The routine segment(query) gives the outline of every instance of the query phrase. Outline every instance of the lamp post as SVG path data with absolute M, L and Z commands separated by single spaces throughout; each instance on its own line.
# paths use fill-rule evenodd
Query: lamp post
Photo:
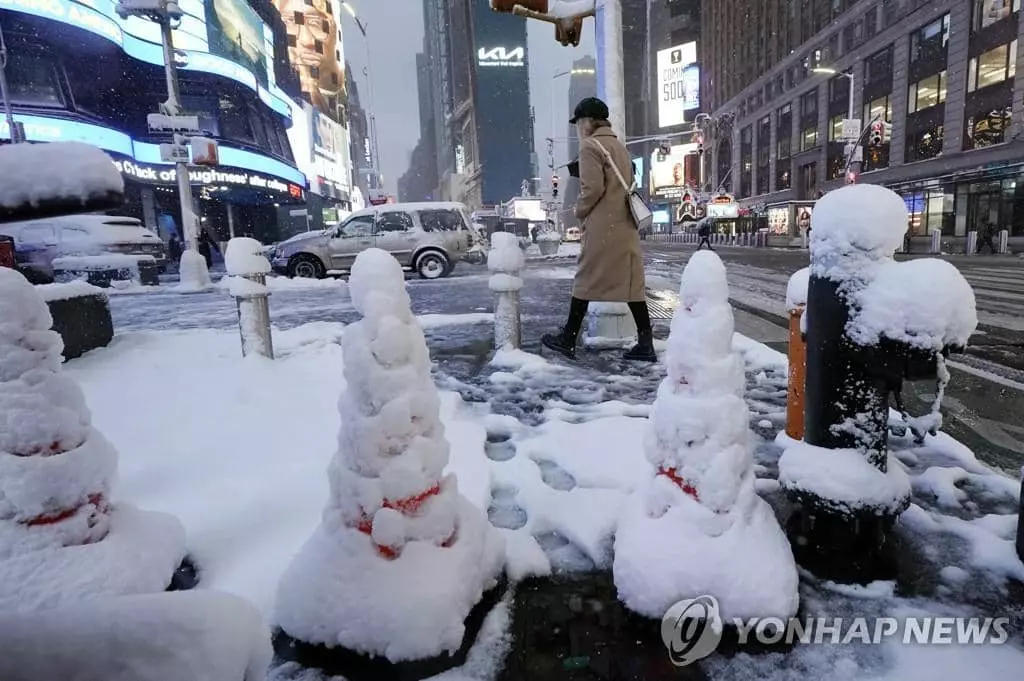
M 848 72 L 843 71 L 841 72 L 831 68 L 820 67 L 811 70 L 815 73 L 836 76 L 842 76 L 848 79 L 849 83 L 848 111 L 847 120 L 851 121 L 855 120 L 854 103 L 854 94 L 855 76 L 852 70 Z M 851 177 L 850 172 L 854 175 L 858 172 L 859 168 L 854 168 L 854 163 L 853 159 L 856 154 L 860 139 L 863 135 L 858 129 L 858 139 L 851 141 L 848 140 L 848 146 L 846 150 L 846 168 L 848 172 L 848 177 Z
M 374 165 L 371 189 L 380 187 L 380 161 L 376 119 L 374 114 L 375 108 L 373 85 L 371 52 L 367 29 L 369 24 L 360 19 L 352 5 L 348 2 L 343 0 L 342 6 L 354 21 L 364 40 L 366 55 L 366 66 L 363 72 L 366 78 L 369 103 L 369 123 L 371 143 L 373 147 L 372 158 Z

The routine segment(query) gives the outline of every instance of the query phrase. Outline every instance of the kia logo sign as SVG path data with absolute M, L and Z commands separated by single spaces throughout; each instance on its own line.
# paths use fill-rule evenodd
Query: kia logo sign
M 519 47 L 511 49 L 503 47 L 496 47 L 494 48 L 480 48 L 478 51 L 478 63 L 482 66 L 495 66 L 518 67 L 525 66 L 526 51 L 525 47 Z

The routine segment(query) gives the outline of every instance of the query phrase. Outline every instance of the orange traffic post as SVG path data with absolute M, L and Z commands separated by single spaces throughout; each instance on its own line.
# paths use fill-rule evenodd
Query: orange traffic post
M 801 320 L 805 307 L 801 305 L 790 311 L 789 324 L 788 358 L 789 362 L 787 404 L 786 433 L 789 437 L 795 440 L 802 440 L 804 436 L 804 425 L 806 374 L 806 345 L 801 330 Z

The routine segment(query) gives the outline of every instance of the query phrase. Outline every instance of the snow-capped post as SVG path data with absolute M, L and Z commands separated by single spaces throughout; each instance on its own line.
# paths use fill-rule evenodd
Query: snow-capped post
M 440 399 L 431 376 L 431 360 L 422 330 L 412 313 L 401 264 L 385 250 L 369 249 L 357 255 L 348 285 L 353 305 L 362 318 L 346 328 L 342 341 L 346 387 L 338 402 L 341 419 L 338 449 L 328 469 L 330 494 L 319 528 L 300 550 L 280 580 L 273 619 L 275 651 L 282 658 L 355 681 L 367 679 L 423 679 L 463 663 L 489 609 L 500 597 L 504 565 L 503 539 L 481 510 L 460 494 L 454 474 L 444 475 L 450 448 L 439 413 Z
M 798 608 L 798 575 L 790 546 L 769 505 L 754 491 L 755 475 L 748 440 L 750 412 L 743 398 L 746 384 L 743 360 L 732 348 L 734 321 L 724 263 L 711 251 L 697 251 L 690 259 L 682 275 L 679 306 L 673 318 L 665 360 L 667 372 L 651 410 L 644 445 L 647 458 L 656 473 L 647 486 L 636 491 L 624 505 L 615 538 L 613 572 L 618 594 L 628 608 L 647 617 L 661 619 L 675 602 L 707 595 L 717 599 L 722 620 L 774 617 L 785 619 L 795 615 Z
M 941 254 L 941 240 L 942 234 L 940 229 L 933 229 L 930 236 L 931 239 L 930 244 L 930 254 Z
M 589 305 L 587 324 L 583 340 L 584 346 L 592 348 L 627 348 L 636 342 L 637 334 L 636 326 L 627 303 L 607 302 L 593 302 Z
M 1019 505 L 1018 522 L 1016 540 L 1016 551 L 1020 560 L 1024 563 L 1024 467 L 1021 468 L 1021 491 Z
M 937 398 L 929 415 L 912 419 L 904 413 L 908 426 L 922 437 L 942 426 L 939 409 L 946 380 L 945 355 L 966 345 L 977 325 L 973 290 L 954 266 L 937 258 L 897 262 L 892 258 L 908 227 L 907 208 L 899 195 L 879 185 L 857 184 L 832 191 L 819 200 L 812 219 L 811 262 L 806 315 L 807 370 L 804 442 L 789 443 L 779 462 L 779 480 L 799 506 L 789 525 L 798 560 L 814 573 L 840 582 L 891 578 L 895 570 L 892 530 L 899 516 L 909 506 L 910 482 L 901 464 L 888 454 L 887 442 L 890 417 L 889 395 L 899 396 L 904 380 L 937 380 Z
M 1008 254 L 1009 250 L 1009 243 L 1008 245 L 1009 234 L 1008 230 L 1003 229 L 998 232 L 997 247 L 997 254 Z
M 803 323 L 807 300 L 807 294 L 810 272 L 809 268 L 803 268 L 792 275 L 787 286 L 786 306 L 789 314 L 787 410 L 785 433 L 792 439 L 801 440 L 804 435 L 804 412 L 806 377 L 806 345 L 803 335 Z
M 262 252 L 262 246 L 259 241 L 246 237 L 236 237 L 229 241 L 225 257 L 227 274 L 231 277 L 229 284 L 230 294 L 236 299 L 243 357 L 253 354 L 274 358 L 269 309 L 270 292 L 266 285 L 266 276 L 271 270 L 271 265 Z
M 967 233 L 965 250 L 965 254 L 970 256 L 978 253 L 978 231 L 972 230 Z
M 111 504 L 111 489 L 117 466 L 118 451 L 92 426 L 89 410 L 79 386 L 61 372 L 62 338 L 51 329 L 52 317 L 40 294 L 16 271 L 0 267 L 0 611 L 34 610 L 43 607 L 59 607 L 92 598 L 159 592 L 176 585 L 176 578 L 187 578 L 191 586 L 196 573 L 186 559 L 184 527 L 174 518 L 160 513 L 144 513 L 124 504 Z
M 496 232 L 491 237 L 488 255 L 488 269 L 492 273 L 489 280 L 489 289 L 495 293 L 494 321 L 495 325 L 495 349 L 499 350 L 507 346 L 514 348 L 521 347 L 522 334 L 521 330 L 520 291 L 523 285 L 523 281 L 520 275 L 525 263 L 525 255 L 520 247 L 518 238 L 513 234 L 502 232 Z

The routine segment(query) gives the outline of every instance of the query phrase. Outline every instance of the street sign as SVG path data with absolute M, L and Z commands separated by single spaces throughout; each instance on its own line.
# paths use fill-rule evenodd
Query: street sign
M 190 137 L 190 145 L 192 153 L 192 162 L 194 165 L 215 166 L 219 164 L 219 158 L 218 145 L 216 141 L 205 137 L 197 137 Z
M 187 116 L 172 116 L 156 113 L 152 113 L 147 116 L 147 123 L 150 132 L 179 132 L 198 133 L 200 132 L 198 116 L 191 115 Z
M 862 127 L 862 121 L 859 119 L 844 119 L 842 122 L 840 137 L 841 141 L 856 141 L 860 138 Z
M 165 162 L 184 163 L 189 163 L 190 159 L 189 149 L 186 145 L 168 144 L 159 144 L 161 160 Z

